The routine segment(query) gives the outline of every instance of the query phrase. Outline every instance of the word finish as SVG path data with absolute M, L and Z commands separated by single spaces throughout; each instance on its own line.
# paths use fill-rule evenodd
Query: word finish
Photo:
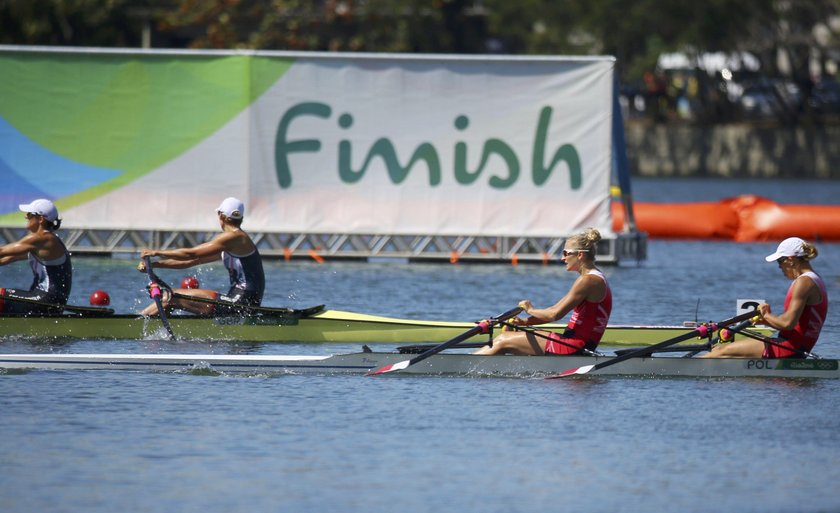
M 378 158 L 383 162 L 392 183 L 400 184 L 407 178 L 412 169 L 422 162 L 428 172 L 429 186 L 436 186 L 441 184 L 443 169 L 438 150 L 429 142 L 421 142 L 413 152 L 406 165 L 402 165 L 392 141 L 386 137 L 381 137 L 369 148 L 361 168 L 355 170 L 351 164 L 354 148 L 350 139 L 341 139 L 338 144 L 338 174 L 342 182 L 352 184 L 362 180 L 372 162 Z M 484 141 L 478 168 L 470 170 L 467 164 L 469 149 L 464 141 L 457 141 L 454 146 L 454 158 L 451 168 L 456 182 L 463 185 L 473 184 L 479 179 L 492 158 L 501 159 L 505 166 L 506 174 L 489 176 L 487 183 L 495 189 L 506 189 L 511 187 L 519 180 L 521 173 L 520 159 L 513 147 L 501 139 L 490 138 Z M 332 117 L 332 108 L 327 104 L 316 102 L 303 102 L 288 109 L 279 122 L 275 140 L 275 167 L 278 183 L 283 190 L 292 186 L 293 178 L 289 158 L 292 154 L 320 152 L 323 143 L 317 139 L 290 139 L 290 130 L 294 120 L 308 116 L 328 120 Z M 553 109 L 547 106 L 542 108 L 537 123 L 532 148 L 531 179 L 536 186 L 543 186 L 559 163 L 564 162 L 569 172 L 569 187 L 574 191 L 582 186 L 581 160 L 577 150 L 572 144 L 563 144 L 554 153 L 549 163 L 545 165 L 546 141 Z M 337 125 L 343 130 L 352 130 L 354 117 L 347 112 L 338 116 Z M 454 127 L 462 132 L 469 128 L 468 116 L 460 115 L 454 119 Z

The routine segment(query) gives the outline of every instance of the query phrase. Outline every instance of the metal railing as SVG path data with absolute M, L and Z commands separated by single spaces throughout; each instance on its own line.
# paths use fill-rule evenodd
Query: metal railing
M 558 260 L 566 237 L 534 237 L 422 235 L 343 234 L 249 232 L 263 256 L 290 259 L 340 260 L 385 260 L 459 262 L 473 262 L 548 263 Z M 73 254 L 106 255 L 138 253 L 141 248 L 170 249 L 197 245 L 215 236 L 219 232 L 71 228 L 59 230 L 59 235 Z M 596 255 L 599 263 L 643 262 L 647 256 L 647 235 L 637 231 L 606 236 L 599 244 Z M 27 230 L 19 227 L 0 227 L 0 245 L 19 240 Z

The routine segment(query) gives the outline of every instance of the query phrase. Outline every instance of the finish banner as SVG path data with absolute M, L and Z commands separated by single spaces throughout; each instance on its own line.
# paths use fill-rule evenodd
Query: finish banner
M 223 198 L 234 195 L 246 203 L 244 229 L 255 232 L 474 235 L 503 236 L 563 236 L 591 226 L 610 233 L 611 132 L 614 59 L 261 52 L 196 52 L 0 47 L 0 181 L 0 225 L 23 225 L 17 205 L 42 196 L 56 201 L 66 228 L 212 230 L 218 227 L 215 210 Z

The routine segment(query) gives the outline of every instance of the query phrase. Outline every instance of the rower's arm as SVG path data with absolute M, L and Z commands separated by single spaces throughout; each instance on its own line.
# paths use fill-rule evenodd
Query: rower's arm
M 524 311 L 532 317 L 527 320 L 528 324 L 536 324 L 552 322 L 560 319 L 564 317 L 573 309 L 587 298 L 591 284 L 587 276 L 582 276 L 575 281 L 568 293 L 553 306 L 543 309 L 539 309 L 529 308 Z
M 22 257 L 18 256 L 6 256 L 4 257 L 0 257 L 0 266 L 8 265 L 9 264 L 16 261 L 22 260 L 26 258 L 25 256 Z
M 211 262 L 218 260 L 218 255 L 208 256 L 209 257 L 187 259 L 183 260 L 175 259 L 165 259 L 156 261 L 154 265 L 159 268 L 180 269 L 184 269 Z
M 18 241 L 0 247 L 0 265 L 6 265 L 13 262 L 26 259 L 29 252 L 36 251 L 37 249 L 36 239 L 31 233 Z
M 224 234 L 207 242 L 191 248 L 183 248 L 172 250 L 145 250 L 141 252 L 141 257 L 151 256 L 162 257 L 163 259 L 155 262 L 155 266 L 160 268 L 183 269 L 198 265 L 212 262 L 219 259 L 221 254 L 225 249 L 225 239 Z
M 811 291 L 812 287 L 816 287 L 813 281 L 806 277 L 799 277 L 794 284 L 790 301 L 787 308 L 782 314 L 778 315 L 772 314 L 768 305 L 761 309 L 764 322 L 773 328 L 779 330 L 789 330 L 795 327 L 808 301 L 808 297 Z

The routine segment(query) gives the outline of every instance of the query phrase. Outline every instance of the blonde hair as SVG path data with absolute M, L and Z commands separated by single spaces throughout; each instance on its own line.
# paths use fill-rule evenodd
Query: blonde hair
M 588 250 L 587 251 L 591 259 L 595 259 L 598 242 L 602 239 L 600 232 L 596 229 L 590 227 L 582 232 L 568 238 L 568 241 L 572 242 L 578 249 Z
M 806 261 L 810 261 L 818 256 L 818 250 L 813 244 L 803 241 L 801 248 L 805 254 L 797 258 L 800 258 Z

